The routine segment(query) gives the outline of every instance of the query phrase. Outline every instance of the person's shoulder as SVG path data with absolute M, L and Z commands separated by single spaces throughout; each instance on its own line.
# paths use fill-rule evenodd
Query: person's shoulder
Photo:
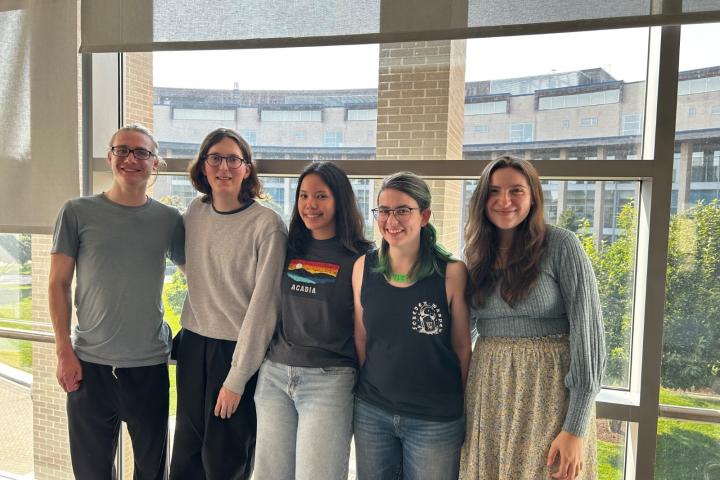
M 63 205 L 61 211 L 66 212 L 72 212 L 76 215 L 83 215 L 86 211 L 95 209 L 107 205 L 107 200 L 105 199 L 103 194 L 96 194 L 96 195 L 77 197 L 67 200 Z
M 584 251 L 579 239 L 575 233 L 566 229 L 552 225 L 547 225 L 545 237 L 546 239 L 546 250 L 551 257 L 558 259 L 566 257 L 568 255 L 576 255 Z
M 463 277 L 467 276 L 467 268 L 464 262 L 460 260 L 454 259 L 447 262 L 446 269 L 446 274 L 448 277 L 453 276 L 459 276 Z
M 259 221 L 272 229 L 281 228 L 285 231 L 286 229 L 285 224 L 281 216 L 273 209 L 261 203 L 256 200 L 252 205 L 248 207 L 249 209 Z
M 548 248 L 553 248 L 551 247 L 578 243 L 579 242 L 576 234 L 569 230 L 554 225 L 546 224 L 545 240 Z
M 165 204 L 159 201 L 152 199 L 152 206 L 159 211 L 163 215 L 167 215 L 174 218 L 177 218 L 181 216 L 181 214 L 177 208 L 173 206 Z

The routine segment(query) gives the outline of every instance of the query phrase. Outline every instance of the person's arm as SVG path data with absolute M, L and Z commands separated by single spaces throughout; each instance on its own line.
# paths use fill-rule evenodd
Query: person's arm
M 470 322 L 470 314 L 465 295 L 467 279 L 467 270 L 463 262 L 457 261 L 448 264 L 446 270 L 446 290 L 452 321 L 451 334 L 451 338 L 453 349 L 458 357 L 462 375 L 463 387 L 465 386 L 467 379 L 471 355 Z
M 284 264 L 287 234 L 279 228 L 262 241 L 257 251 L 255 283 L 242 324 L 228 374 L 219 393 L 214 412 L 217 417 L 228 418 L 236 411 L 245 388 L 245 384 L 259 368 L 265 356 L 277 323 L 280 306 L 282 272 Z M 280 227 L 284 229 L 284 225 L 280 222 Z
M 57 380 L 63 390 L 69 392 L 77 390 L 82 379 L 82 367 L 73 349 L 70 336 L 71 320 L 71 289 L 75 266 L 75 258 L 62 253 L 53 253 L 51 257 L 48 294 L 49 304 L 49 310 L 55 336 L 56 352 L 58 360 L 56 374 Z
M 559 459 L 558 469 L 552 477 L 574 479 L 583 468 L 582 459 L 583 438 L 586 432 L 595 398 L 600 389 L 602 376 L 605 365 L 605 342 L 601 308 L 595 275 L 590 261 L 577 238 L 572 234 L 566 232 L 560 242 L 557 261 L 557 277 L 570 327 L 570 369 L 564 382 L 569 391 L 569 404 L 562 430 L 552 443 L 548 456 L 547 464 L 551 465 Z
M 364 269 L 365 256 L 363 255 L 357 259 L 353 267 L 352 280 L 352 284 L 354 304 L 354 341 L 359 364 L 360 368 L 364 365 L 366 357 L 366 352 L 365 348 L 366 342 L 366 332 L 363 320 L 363 309 L 361 301 L 361 292 Z
M 178 214 L 178 217 L 171 241 L 170 247 L 168 251 L 168 256 L 182 273 L 185 274 L 185 265 L 186 261 L 185 250 L 185 236 L 184 217 Z

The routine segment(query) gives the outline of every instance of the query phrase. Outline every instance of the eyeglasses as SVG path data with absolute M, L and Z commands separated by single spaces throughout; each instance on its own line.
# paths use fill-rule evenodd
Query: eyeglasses
M 396 208 L 375 208 L 371 210 L 375 219 L 378 220 L 388 220 L 392 213 L 398 221 L 401 221 L 407 219 L 413 210 L 420 210 L 420 207 L 398 207 Z
M 132 153 L 134 157 L 138 160 L 146 160 L 156 155 L 149 150 L 142 148 L 137 148 L 133 149 L 123 145 L 111 147 L 111 151 L 114 156 L 121 158 L 126 158 Z
M 229 155 L 225 156 L 213 153 L 205 156 L 206 163 L 213 167 L 219 167 L 224 159 L 225 160 L 229 169 L 236 169 L 241 167 L 245 163 L 249 164 L 250 162 L 236 155 Z

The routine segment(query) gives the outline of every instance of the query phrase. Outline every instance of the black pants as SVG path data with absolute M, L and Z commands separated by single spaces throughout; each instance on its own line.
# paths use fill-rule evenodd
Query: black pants
M 214 409 L 220 389 L 229 371 L 236 342 L 204 337 L 187 330 L 181 330 L 174 342 L 173 352 L 177 362 L 177 415 L 170 474 L 172 480 L 245 480 L 250 478 L 252 471 L 256 432 L 256 416 L 253 396 L 257 379 L 257 372 L 247 383 L 237 410 L 230 418 L 224 420 L 214 415 Z
M 121 421 L 126 422 L 132 444 L 134 457 L 134 480 L 161 480 L 166 478 L 167 466 L 166 452 L 169 391 L 168 369 L 166 364 L 132 368 L 118 368 L 81 361 L 83 377 L 78 390 L 67 394 L 67 409 L 71 456 L 75 478 L 79 480 L 102 480 L 116 478 L 114 464 Z

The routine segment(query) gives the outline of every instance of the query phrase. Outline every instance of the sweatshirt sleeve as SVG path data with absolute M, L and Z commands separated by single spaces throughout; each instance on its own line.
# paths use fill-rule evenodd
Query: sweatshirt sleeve
M 568 410 L 562 429 L 577 436 L 585 435 L 595 398 L 601 387 L 601 383 L 606 357 L 603 320 L 596 279 L 592 266 L 577 237 L 569 232 L 562 232 L 567 234 L 558 239 L 559 245 L 555 246 L 559 257 L 557 261 L 559 268 L 558 279 L 570 327 L 570 368 L 564 382 L 570 393 Z
M 280 286 L 282 271 L 284 263 L 287 235 L 285 228 L 278 217 L 279 227 L 260 242 L 256 252 L 257 262 L 254 287 L 240 331 L 231 363 L 231 367 L 223 386 L 234 392 L 242 395 L 246 383 L 259 368 L 263 360 L 277 323 L 279 312 L 281 290 Z

